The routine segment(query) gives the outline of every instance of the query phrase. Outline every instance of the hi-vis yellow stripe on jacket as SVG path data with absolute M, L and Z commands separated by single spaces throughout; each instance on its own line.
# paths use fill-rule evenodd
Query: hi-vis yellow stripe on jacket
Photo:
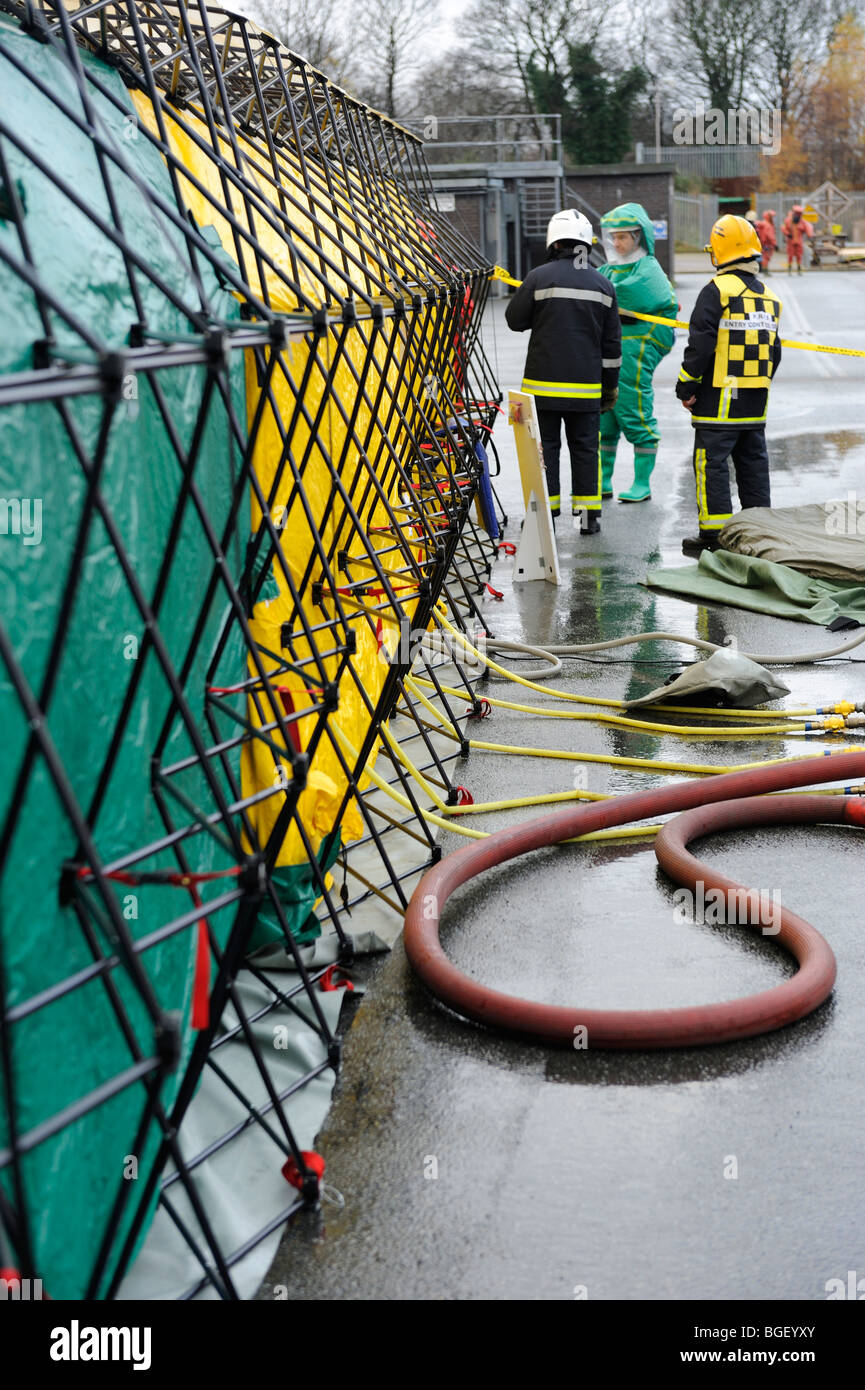
M 521 389 L 530 394 L 561 398 L 580 399 L 591 399 L 600 400 L 601 394 L 601 383 L 568 383 L 540 380 L 524 377 L 522 383 Z
M 689 336 L 675 393 L 685 401 L 696 398 L 690 412 L 694 427 L 726 426 L 754 427 L 765 424 L 770 384 L 782 358 L 779 325 L 781 303 L 752 271 L 743 269 L 719 273 L 702 288 L 691 316 Z
M 611 392 L 617 384 L 621 360 L 621 332 L 615 288 L 571 249 L 531 270 L 508 304 L 505 315 L 510 328 L 516 331 L 531 330 L 522 389 L 535 396 L 539 408 L 589 412 L 599 410 L 603 391 Z

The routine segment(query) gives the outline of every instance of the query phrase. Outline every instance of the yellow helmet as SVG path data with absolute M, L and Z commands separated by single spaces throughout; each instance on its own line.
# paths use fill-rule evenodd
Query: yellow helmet
M 703 249 L 710 254 L 713 266 L 718 269 L 752 259 L 761 254 L 761 245 L 754 226 L 745 218 L 737 215 L 725 214 L 713 225 L 710 236 L 710 244 Z

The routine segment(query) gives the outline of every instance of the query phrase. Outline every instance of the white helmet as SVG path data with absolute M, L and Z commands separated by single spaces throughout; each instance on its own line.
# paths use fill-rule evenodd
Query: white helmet
M 547 248 L 557 241 L 576 241 L 591 247 L 594 239 L 591 225 L 586 216 L 571 208 L 557 212 L 550 220 L 547 228 L 546 243 Z

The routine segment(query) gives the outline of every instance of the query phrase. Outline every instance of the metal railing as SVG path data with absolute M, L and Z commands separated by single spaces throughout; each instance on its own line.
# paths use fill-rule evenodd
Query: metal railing
M 543 181 L 531 182 L 521 181 L 519 187 L 522 234 L 528 238 L 544 236 L 550 219 L 560 209 L 559 180 L 552 179 Z
M 453 164 L 508 164 L 545 162 L 562 166 L 561 116 L 549 113 L 521 113 L 509 116 L 465 116 L 443 117 L 432 115 L 405 120 L 401 123 L 424 141 L 426 158 L 430 167 Z
M 688 195 L 676 193 L 674 197 L 674 231 L 676 246 L 683 250 L 701 250 L 708 242 L 712 226 L 719 214 L 719 197 L 713 194 Z
M 636 163 L 657 162 L 675 165 L 680 173 L 711 179 L 759 175 L 767 167 L 760 147 L 755 145 L 707 146 L 679 145 L 656 147 L 639 143 L 636 147 Z

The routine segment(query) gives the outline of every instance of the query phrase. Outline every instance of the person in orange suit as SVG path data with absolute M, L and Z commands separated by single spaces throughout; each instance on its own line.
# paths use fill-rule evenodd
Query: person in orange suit
M 781 226 L 786 240 L 788 267 L 788 274 L 792 274 L 794 261 L 797 266 L 798 274 L 802 274 L 802 258 L 804 239 L 814 240 L 814 230 L 812 224 L 804 218 L 802 204 L 795 204 Z
M 776 214 L 775 210 L 771 209 L 765 211 L 760 219 L 756 222 L 755 226 L 761 245 L 761 257 L 762 269 L 765 274 L 771 273 L 769 267 L 772 254 L 777 246 L 776 230 L 774 221 Z

